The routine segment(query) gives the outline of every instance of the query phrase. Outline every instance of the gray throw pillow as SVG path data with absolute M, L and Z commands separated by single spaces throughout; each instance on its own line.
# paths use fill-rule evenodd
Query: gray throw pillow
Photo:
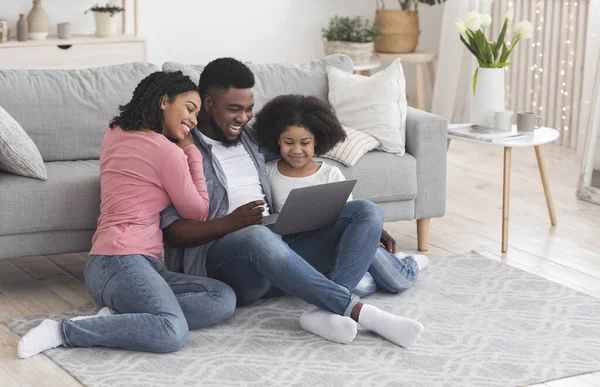
M 5 110 L 0 105 L 0 170 L 22 176 L 35 178 L 43 180 L 47 180 L 47 172 L 39 151 L 37 147 L 18 122 Z

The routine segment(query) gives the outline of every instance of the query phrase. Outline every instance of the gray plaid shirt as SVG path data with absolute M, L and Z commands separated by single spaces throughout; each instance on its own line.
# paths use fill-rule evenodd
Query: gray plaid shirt
M 212 153 L 212 145 L 205 142 L 197 128 L 191 132 L 195 142 L 203 157 L 203 166 L 210 203 L 208 220 L 225 217 L 229 210 L 229 206 L 226 177 L 219 161 Z M 164 257 L 167 270 L 206 277 L 206 260 L 209 249 L 213 242 L 198 246 L 190 247 L 173 247 L 164 242 Z M 265 158 L 248 132 L 248 128 L 244 127 L 241 134 L 241 142 L 253 161 L 258 172 L 259 180 L 265 194 L 266 201 L 269 207 L 273 209 L 270 186 L 266 171 Z M 161 212 L 161 229 L 165 228 L 176 220 L 182 219 L 172 204 Z

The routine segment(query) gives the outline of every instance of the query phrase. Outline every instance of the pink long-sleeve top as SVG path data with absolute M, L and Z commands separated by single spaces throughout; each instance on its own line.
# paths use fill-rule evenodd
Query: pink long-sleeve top
M 125 131 L 118 127 L 106 129 L 100 153 L 100 167 L 101 199 L 100 214 L 96 232 L 92 240 L 93 246 L 90 254 L 105 255 L 119 255 L 142 254 L 151 256 L 160 260 L 163 243 L 162 232 L 160 228 L 160 212 L 172 203 L 183 219 L 205 220 L 208 214 L 209 205 L 201 154 L 195 145 L 189 145 L 182 149 L 161 134 L 136 131 Z

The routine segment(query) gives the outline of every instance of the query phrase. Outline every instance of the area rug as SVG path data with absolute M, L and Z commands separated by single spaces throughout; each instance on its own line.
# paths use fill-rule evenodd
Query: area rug
M 400 348 L 366 331 L 360 331 L 354 342 L 348 345 L 335 344 L 302 331 L 298 322 L 299 314 L 309 307 L 306 303 L 287 297 L 266 300 L 249 307 L 239 308 L 230 319 L 214 327 L 192 332 L 187 346 L 179 352 L 161 355 L 102 348 L 59 348 L 44 353 L 84 385 L 95 386 L 272 386 L 514 386 L 531 384 L 600 370 L 600 300 L 484 257 L 473 251 L 466 254 L 434 260 L 412 288 L 399 295 L 378 293 L 364 300 L 386 310 L 417 319 L 426 327 L 421 339 L 410 349 Z M 48 315 L 10 320 L 5 323 L 21 336 Z M 90 304 L 70 314 L 51 315 L 55 319 L 94 312 Z

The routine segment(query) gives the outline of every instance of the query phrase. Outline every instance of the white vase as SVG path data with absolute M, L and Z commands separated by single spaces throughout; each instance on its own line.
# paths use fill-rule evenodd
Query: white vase
M 118 13 L 112 14 L 108 12 L 94 12 L 96 29 L 95 35 L 98 37 L 111 37 L 117 35 Z
M 471 108 L 471 123 L 484 126 L 489 126 L 495 111 L 503 111 L 505 108 L 505 68 L 498 69 L 490 68 L 479 68 L 477 77 L 475 93 Z

